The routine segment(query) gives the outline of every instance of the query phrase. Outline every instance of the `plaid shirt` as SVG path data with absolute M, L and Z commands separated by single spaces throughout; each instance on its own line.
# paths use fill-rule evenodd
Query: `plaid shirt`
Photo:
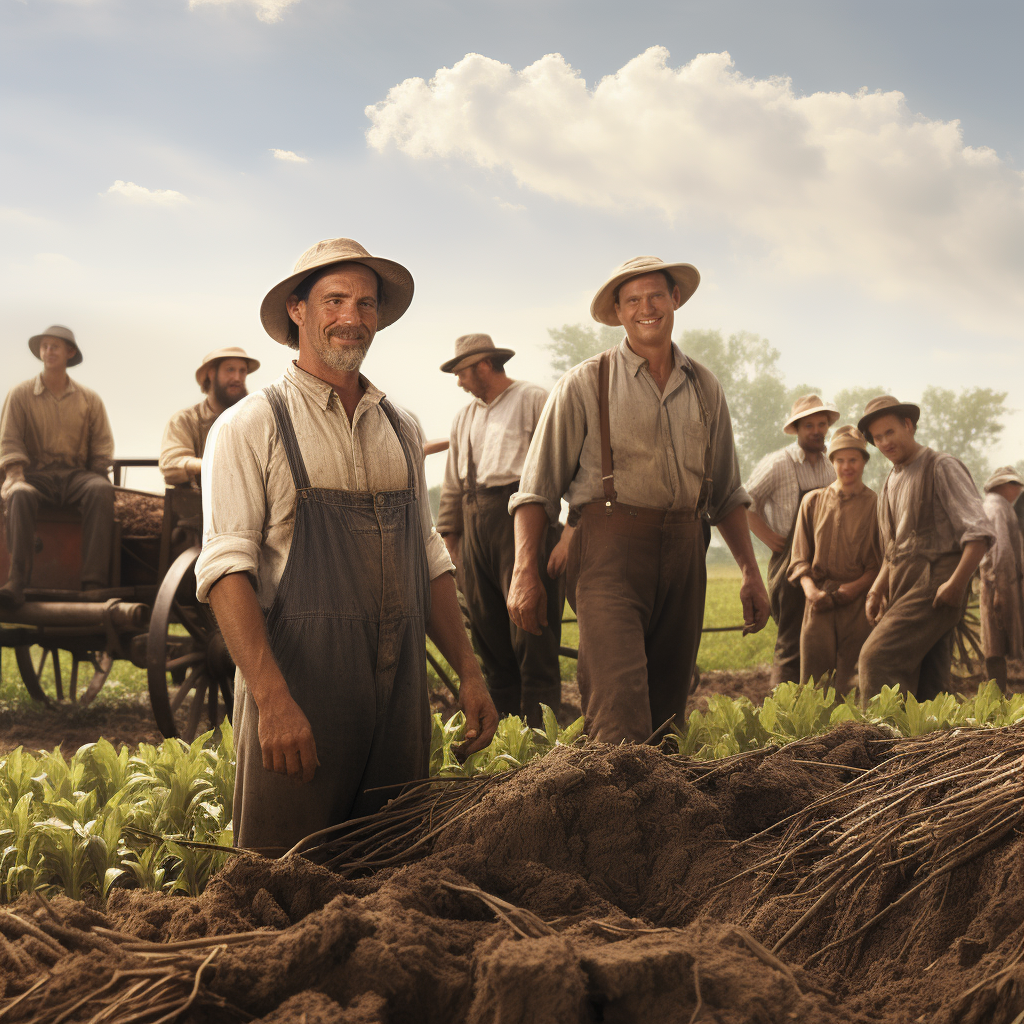
M 830 461 L 823 452 L 816 462 L 811 462 L 799 444 L 795 442 L 785 448 L 767 455 L 758 463 L 746 485 L 746 490 L 752 501 L 750 510 L 758 514 L 774 532 L 786 537 L 794 525 L 799 507 L 801 493 L 827 486 L 835 481 L 836 474 Z

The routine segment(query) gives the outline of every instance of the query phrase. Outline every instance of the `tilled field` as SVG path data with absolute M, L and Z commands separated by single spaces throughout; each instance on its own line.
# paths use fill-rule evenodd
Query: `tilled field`
M 0 918 L 1 1013 L 5 1021 L 132 1021 L 560 1022 L 587 1021 L 1012 1023 L 1024 1009 L 1024 786 L 1024 729 L 963 731 L 899 741 L 873 727 L 848 723 L 823 737 L 700 764 L 638 746 L 562 748 L 516 772 L 483 779 L 421 785 L 394 802 L 383 815 L 347 827 L 304 857 L 273 861 L 240 854 L 197 899 L 115 890 L 104 909 L 57 897 L 49 905 L 24 897 Z

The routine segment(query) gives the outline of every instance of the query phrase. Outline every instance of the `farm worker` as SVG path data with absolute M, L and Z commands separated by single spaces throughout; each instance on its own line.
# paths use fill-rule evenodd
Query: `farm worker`
M 1021 659 L 1024 655 L 1024 626 L 1022 622 L 1022 580 L 1024 576 L 1024 556 L 1021 533 L 1013 504 L 1024 491 L 1024 479 L 1010 466 L 996 470 L 985 483 L 983 506 L 996 538 L 980 563 L 981 585 L 980 600 L 982 643 L 986 661 L 986 677 L 996 681 L 1004 693 L 1007 689 L 1007 658 Z
M 0 493 L 5 505 L 8 549 L 12 557 L 8 580 L 0 590 L 0 610 L 20 607 L 31 576 L 35 541 L 35 517 L 40 501 L 56 506 L 77 505 L 82 515 L 81 589 L 105 588 L 109 582 L 114 521 L 114 489 L 107 476 L 114 454 L 113 435 L 103 402 L 95 392 L 69 378 L 67 367 L 79 365 L 84 357 L 71 329 L 56 324 L 29 339 L 29 349 L 44 365 L 39 376 L 14 386 L 7 396 L 0 421 L 0 471 L 5 475 Z
M 272 339 L 299 351 L 281 378 L 226 410 L 211 429 L 203 462 L 204 546 L 196 567 L 198 596 L 211 604 L 236 667 L 234 721 L 237 758 L 233 831 L 237 845 L 281 853 L 311 833 L 379 809 L 405 782 L 427 776 L 430 730 L 424 637 L 427 632 L 462 679 L 460 701 L 467 720 L 463 755 L 488 745 L 498 720 L 461 620 L 450 557 L 432 526 L 424 479 L 422 447 L 413 426 L 358 369 L 377 332 L 395 322 L 407 310 L 413 296 L 413 278 L 402 265 L 372 255 L 350 238 L 321 241 L 301 255 L 292 273 L 270 290 L 261 306 L 261 320 Z
M 862 482 L 864 468 L 870 456 L 864 436 L 853 426 L 842 426 L 833 434 L 826 453 L 837 474 L 836 482 L 810 492 L 802 499 L 793 538 L 789 582 L 801 586 L 806 599 L 800 638 L 800 682 L 820 681 L 825 673 L 834 671 L 833 684 L 842 697 L 852 688 L 860 650 L 871 629 L 864 610 L 867 592 L 881 567 L 881 551 L 877 518 L 877 494 Z
M 805 603 L 804 589 L 788 579 L 797 514 L 804 496 L 812 491 L 832 484 L 836 478 L 835 470 L 825 455 L 827 433 L 839 417 L 839 412 L 814 394 L 800 397 L 793 403 L 789 417 L 783 425 L 783 433 L 797 438 L 791 445 L 764 456 L 754 469 L 745 487 L 752 501 L 747 513 L 751 531 L 771 550 L 767 581 L 772 616 L 778 628 L 771 675 L 771 685 L 798 680 L 800 673 L 800 641 Z
M 453 421 L 437 526 L 457 567 L 468 613 L 474 646 L 482 661 L 485 679 L 499 714 L 524 715 L 531 725 L 541 726 L 540 702 L 558 710 L 561 699 L 559 648 L 564 590 L 557 572 L 552 579 L 547 563 L 559 538 L 557 524 L 550 524 L 541 551 L 548 623 L 537 636 L 511 623 L 506 605 L 515 559 L 514 523 L 508 513 L 508 499 L 516 492 L 529 445 L 548 393 L 536 384 L 508 377 L 503 366 L 515 351 L 496 347 L 489 334 L 467 334 L 455 340 L 455 357 L 441 365 L 442 372 L 456 374 L 459 386 L 473 396 L 473 401 L 459 411 Z
M 186 484 L 198 480 L 201 469 L 201 462 L 210 429 L 217 416 L 247 395 L 247 376 L 259 368 L 259 361 L 249 356 L 239 347 L 225 347 L 207 354 L 194 375 L 205 397 L 202 402 L 174 413 L 165 428 L 160 449 L 159 466 L 167 485 Z
M 717 378 L 671 342 L 674 313 L 696 290 L 700 276 L 693 266 L 647 256 L 628 260 L 600 287 L 591 305 L 591 315 L 601 323 L 626 329 L 620 345 L 569 370 L 555 386 L 545 406 L 527 456 L 518 493 L 509 502 L 515 518 L 516 562 L 507 606 L 515 624 L 536 634 L 546 625 L 548 597 L 540 575 L 540 550 L 566 490 L 576 531 L 570 546 L 567 583 L 578 616 L 580 636 L 578 678 L 588 734 L 601 742 L 643 741 L 673 715 L 682 722 L 702 630 L 706 584 L 706 522 L 717 525 L 742 570 L 741 597 L 746 633 L 762 629 L 769 615 L 768 600 L 753 552 L 744 510 L 749 500 L 741 484 L 727 403 Z
M 969 582 L 995 535 L 968 469 L 958 458 L 921 445 L 915 437 L 920 407 L 881 395 L 868 402 L 858 429 L 893 463 L 878 501 L 878 519 L 884 561 L 865 603 L 868 621 L 875 627 L 862 648 L 859 664 L 859 688 L 865 700 L 880 692 L 883 685 L 896 685 L 921 700 L 932 698 L 949 687 L 955 627 L 962 617 Z

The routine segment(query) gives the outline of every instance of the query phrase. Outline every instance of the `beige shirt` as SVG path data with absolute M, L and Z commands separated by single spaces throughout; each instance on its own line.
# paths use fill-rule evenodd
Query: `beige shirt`
M 105 476 L 112 463 L 114 452 L 113 435 L 103 402 L 95 392 L 69 378 L 65 392 L 58 398 L 45 386 L 41 375 L 17 385 L 8 393 L 0 419 L 0 470 L 13 463 L 26 463 L 28 472 L 61 469 L 86 469 Z
M 186 483 L 197 474 L 190 465 L 191 460 L 202 459 L 205 449 L 208 434 L 218 415 L 206 398 L 196 405 L 176 412 L 166 425 L 161 444 L 159 467 L 166 483 L 172 485 Z
M 446 469 L 440 497 L 440 509 L 437 527 L 440 533 L 462 533 L 462 494 L 470 485 L 471 478 L 480 488 L 502 487 L 519 482 L 528 450 L 547 397 L 545 389 L 533 383 L 516 380 L 488 404 L 477 398 L 458 412 L 452 424 Z
M 811 458 L 797 442 L 763 457 L 754 469 L 745 486 L 751 499 L 751 510 L 759 515 L 775 533 L 787 536 L 795 523 L 800 502 L 800 495 L 830 485 L 836 478 L 834 467 L 823 452 L 815 459 Z
M 196 566 L 198 597 L 206 602 L 211 587 L 225 574 L 247 572 L 256 580 L 259 600 L 265 610 L 271 606 L 288 559 L 294 527 L 295 486 L 269 401 L 261 391 L 252 393 L 219 416 L 210 432 L 203 460 L 203 549 Z M 405 451 L 380 404 L 385 394 L 361 377 L 365 391 L 350 422 L 339 398 L 327 383 L 291 364 L 276 384 L 281 383 L 312 487 L 368 492 L 405 489 L 409 484 Z M 421 456 L 415 463 L 416 487 L 430 579 L 455 570 L 442 540 L 432 527 Z M 398 410 L 403 429 L 415 449 L 419 437 L 407 414 Z
M 819 588 L 827 579 L 841 584 L 857 580 L 867 572 L 880 570 L 882 558 L 877 515 L 877 493 L 865 486 L 858 495 L 845 495 L 838 482 L 806 494 L 799 509 L 792 547 L 792 555 L 788 578 L 794 584 L 803 576 L 810 575 Z
M 672 344 L 674 366 L 662 393 L 650 372 L 647 361 L 631 350 L 625 338 L 613 351 L 610 362 L 609 401 L 610 430 L 617 500 L 626 504 L 659 509 L 694 510 L 698 503 L 704 471 L 705 437 L 710 437 L 712 487 L 708 511 L 712 524 L 718 523 L 736 507 L 750 502 L 741 484 L 728 407 L 718 379 Z M 510 511 L 525 503 L 543 503 L 552 522 L 558 519 L 561 496 L 566 493 L 572 507 L 603 499 L 599 417 L 598 377 L 599 357 L 594 357 L 569 370 L 555 385 L 541 415 L 521 476 L 521 488 L 510 500 Z M 709 419 L 707 427 L 702 424 L 691 374 L 698 372 Z
M 1019 524 L 1012 505 L 998 493 L 990 492 L 983 499 L 983 507 L 994 532 L 994 542 L 980 562 L 981 579 L 994 588 L 1003 590 L 1007 594 L 1018 592 L 1021 580 L 1024 575 L 1024 555 Z

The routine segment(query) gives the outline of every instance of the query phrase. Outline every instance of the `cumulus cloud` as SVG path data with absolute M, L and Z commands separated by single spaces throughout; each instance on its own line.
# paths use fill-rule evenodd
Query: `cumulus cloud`
M 838 274 L 885 298 L 917 297 L 970 324 L 1019 334 L 1024 314 L 1024 176 L 990 149 L 965 146 L 958 121 L 944 122 L 911 113 L 900 92 L 817 93 L 799 96 L 787 78 L 753 79 L 737 72 L 728 53 L 705 54 L 675 69 L 665 48 L 653 47 L 592 87 L 557 53 L 520 70 L 474 53 L 428 81 L 413 77 L 393 87 L 383 101 L 367 108 L 369 145 L 383 151 L 391 145 L 417 159 L 457 159 L 478 167 L 511 172 L 520 185 L 556 198 L 594 208 L 629 211 L 645 208 L 681 224 L 735 231 L 758 254 L 794 275 Z
M 284 11 L 300 0 L 189 0 L 189 8 L 193 9 L 203 5 L 215 5 L 222 6 L 234 3 L 241 3 L 255 9 L 255 13 L 260 20 L 269 23 L 280 21 Z
M 112 194 L 120 196 L 133 203 L 144 203 L 162 205 L 173 205 L 188 202 L 188 198 L 181 193 L 173 190 L 159 189 L 152 190 L 131 182 L 116 180 L 107 190 L 107 194 Z
M 292 151 L 273 148 L 271 151 L 276 159 L 288 162 L 301 163 L 308 163 L 308 159 L 299 155 Z

